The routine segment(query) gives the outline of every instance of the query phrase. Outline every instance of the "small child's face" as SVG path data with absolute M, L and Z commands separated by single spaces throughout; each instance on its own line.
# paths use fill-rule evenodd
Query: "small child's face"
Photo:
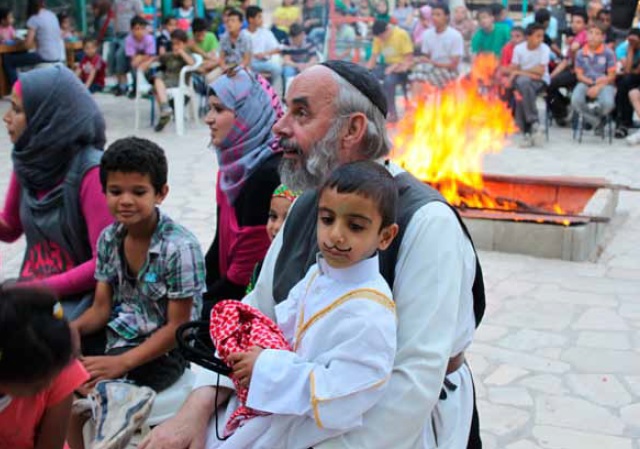
M 582 16 L 572 16 L 571 23 L 571 28 L 574 35 L 579 33 L 584 30 L 585 26 L 585 22 Z
M 381 14 L 384 14 L 388 12 L 387 4 L 386 1 L 382 0 L 380 1 L 378 1 L 376 5 L 376 11 Z
M 524 33 L 518 30 L 511 32 L 511 41 L 516 45 L 524 41 L 525 39 Z
M 139 41 L 143 40 L 147 33 L 147 27 L 143 25 L 135 25 L 132 29 L 131 31 L 134 38 L 138 41 Z
M 191 0 L 182 0 L 182 8 L 184 9 L 188 9 L 192 7 L 193 5 L 193 1 Z
M 134 172 L 129 173 L 121 172 L 110 172 L 107 176 L 105 189 L 108 207 L 113 217 L 120 223 L 128 227 L 144 224 L 155 217 L 155 208 L 162 203 L 168 192 L 168 186 L 166 185 L 162 188 L 160 192 L 156 192 L 151 182 L 150 175 Z
M 198 31 L 193 33 L 193 35 L 195 42 L 199 43 L 203 42 L 206 36 L 207 31 L 206 30 L 204 31 Z
M 165 29 L 170 33 L 171 33 L 176 29 L 177 25 L 177 21 L 174 19 L 169 19 L 165 25 Z
M 549 0 L 549 6 L 556 7 L 554 6 L 558 6 L 559 2 L 559 0 Z
M 60 24 L 61 29 L 66 30 L 70 30 L 71 28 L 71 19 L 67 17 L 68 18 L 64 18 Z
M 382 218 L 377 206 L 372 199 L 353 193 L 344 194 L 338 193 L 336 189 L 326 189 L 322 191 L 319 201 L 317 225 L 317 235 L 318 245 L 323 256 L 329 265 L 335 268 L 345 268 L 370 257 L 378 250 L 384 250 L 390 245 L 397 233 L 398 228 L 395 224 L 382 228 Z
M 2 22 L 2 25 L 5 26 L 13 26 L 15 20 L 13 14 L 14 13 L 9 12 L 6 17 Z
M 466 19 L 467 18 L 466 9 L 464 6 L 460 6 L 455 8 L 453 15 L 456 22 L 460 22 Z
M 182 41 L 177 39 L 173 39 L 171 40 L 172 46 L 172 52 L 176 53 L 184 50 L 186 46 L 185 42 Z
M 240 31 L 241 29 L 242 23 L 236 15 L 228 15 L 227 19 L 225 24 L 229 32 L 234 34 Z
M 593 48 L 598 47 L 604 42 L 604 34 L 600 29 L 596 28 L 590 28 L 587 32 L 587 42 L 589 46 Z
M 529 46 L 533 48 L 536 48 L 542 44 L 544 40 L 544 34 L 545 34 L 543 30 L 537 30 L 528 36 L 526 38 L 527 41 Z
M 486 12 L 484 12 L 480 14 L 479 13 L 478 20 L 480 27 L 484 29 L 484 30 L 488 30 L 493 26 L 495 21 L 493 15 Z
M 88 42 L 84 45 L 83 50 L 86 56 L 90 58 L 94 56 L 97 52 L 97 47 L 95 43 L 93 42 Z
M 292 203 L 289 199 L 281 197 L 272 197 L 270 207 L 267 225 L 266 227 L 268 235 L 272 242 L 280 230 L 286 218 Z

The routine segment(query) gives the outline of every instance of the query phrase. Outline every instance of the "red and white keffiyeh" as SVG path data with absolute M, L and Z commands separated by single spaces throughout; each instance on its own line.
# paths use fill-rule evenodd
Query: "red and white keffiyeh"
M 278 326 L 269 318 L 253 307 L 235 300 L 225 300 L 216 304 L 211 311 L 210 328 L 210 335 L 220 357 L 229 367 L 228 357 L 234 353 L 247 351 L 254 346 L 270 349 L 292 350 Z M 238 381 L 231 374 L 230 376 L 235 386 L 238 399 L 241 405 L 231 416 L 225 427 L 225 434 L 228 435 L 234 432 L 242 422 L 255 416 L 266 414 L 245 406 L 248 394 L 248 388 L 239 385 Z

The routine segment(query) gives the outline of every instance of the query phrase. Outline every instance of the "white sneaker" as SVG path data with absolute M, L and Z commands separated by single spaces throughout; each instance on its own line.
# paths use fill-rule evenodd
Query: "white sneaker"
M 631 145 L 635 145 L 640 143 L 640 131 L 637 131 L 632 134 L 626 137 L 626 140 L 627 144 Z
M 522 148 L 528 148 L 532 146 L 533 144 L 532 138 L 531 134 L 527 133 L 525 133 L 521 135 L 519 143 L 519 147 Z
M 531 146 L 542 146 L 544 142 L 544 135 L 543 130 L 539 123 L 535 123 L 531 125 Z

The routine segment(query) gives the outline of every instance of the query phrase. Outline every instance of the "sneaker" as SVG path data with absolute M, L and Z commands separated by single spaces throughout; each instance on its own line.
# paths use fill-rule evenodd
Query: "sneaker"
M 536 122 L 531 125 L 531 146 L 539 146 L 543 145 L 544 141 L 544 133 L 542 127 Z
M 94 418 L 96 424 L 95 435 L 91 449 L 123 449 L 127 446 L 133 435 L 143 424 L 149 416 L 156 394 L 151 388 L 137 386 L 127 381 L 119 380 L 99 381 L 91 394 L 91 400 L 95 403 L 96 411 Z
M 519 146 L 521 148 L 528 148 L 532 146 L 533 144 L 531 134 L 527 133 L 523 133 L 525 134 L 522 134 L 520 139 Z
M 632 134 L 626 137 L 626 141 L 628 145 L 636 145 L 640 143 L 640 131 L 637 131 Z
M 160 117 L 154 129 L 157 133 L 163 130 L 166 125 L 170 122 L 171 118 L 171 112 L 163 112 Z

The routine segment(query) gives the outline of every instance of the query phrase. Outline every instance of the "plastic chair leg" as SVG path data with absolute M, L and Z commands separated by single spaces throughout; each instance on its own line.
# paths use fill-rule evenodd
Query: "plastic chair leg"
M 178 136 L 183 136 L 185 131 L 185 115 L 184 106 L 185 98 L 183 93 L 177 93 L 174 97 L 174 112 L 175 116 L 176 132 Z

